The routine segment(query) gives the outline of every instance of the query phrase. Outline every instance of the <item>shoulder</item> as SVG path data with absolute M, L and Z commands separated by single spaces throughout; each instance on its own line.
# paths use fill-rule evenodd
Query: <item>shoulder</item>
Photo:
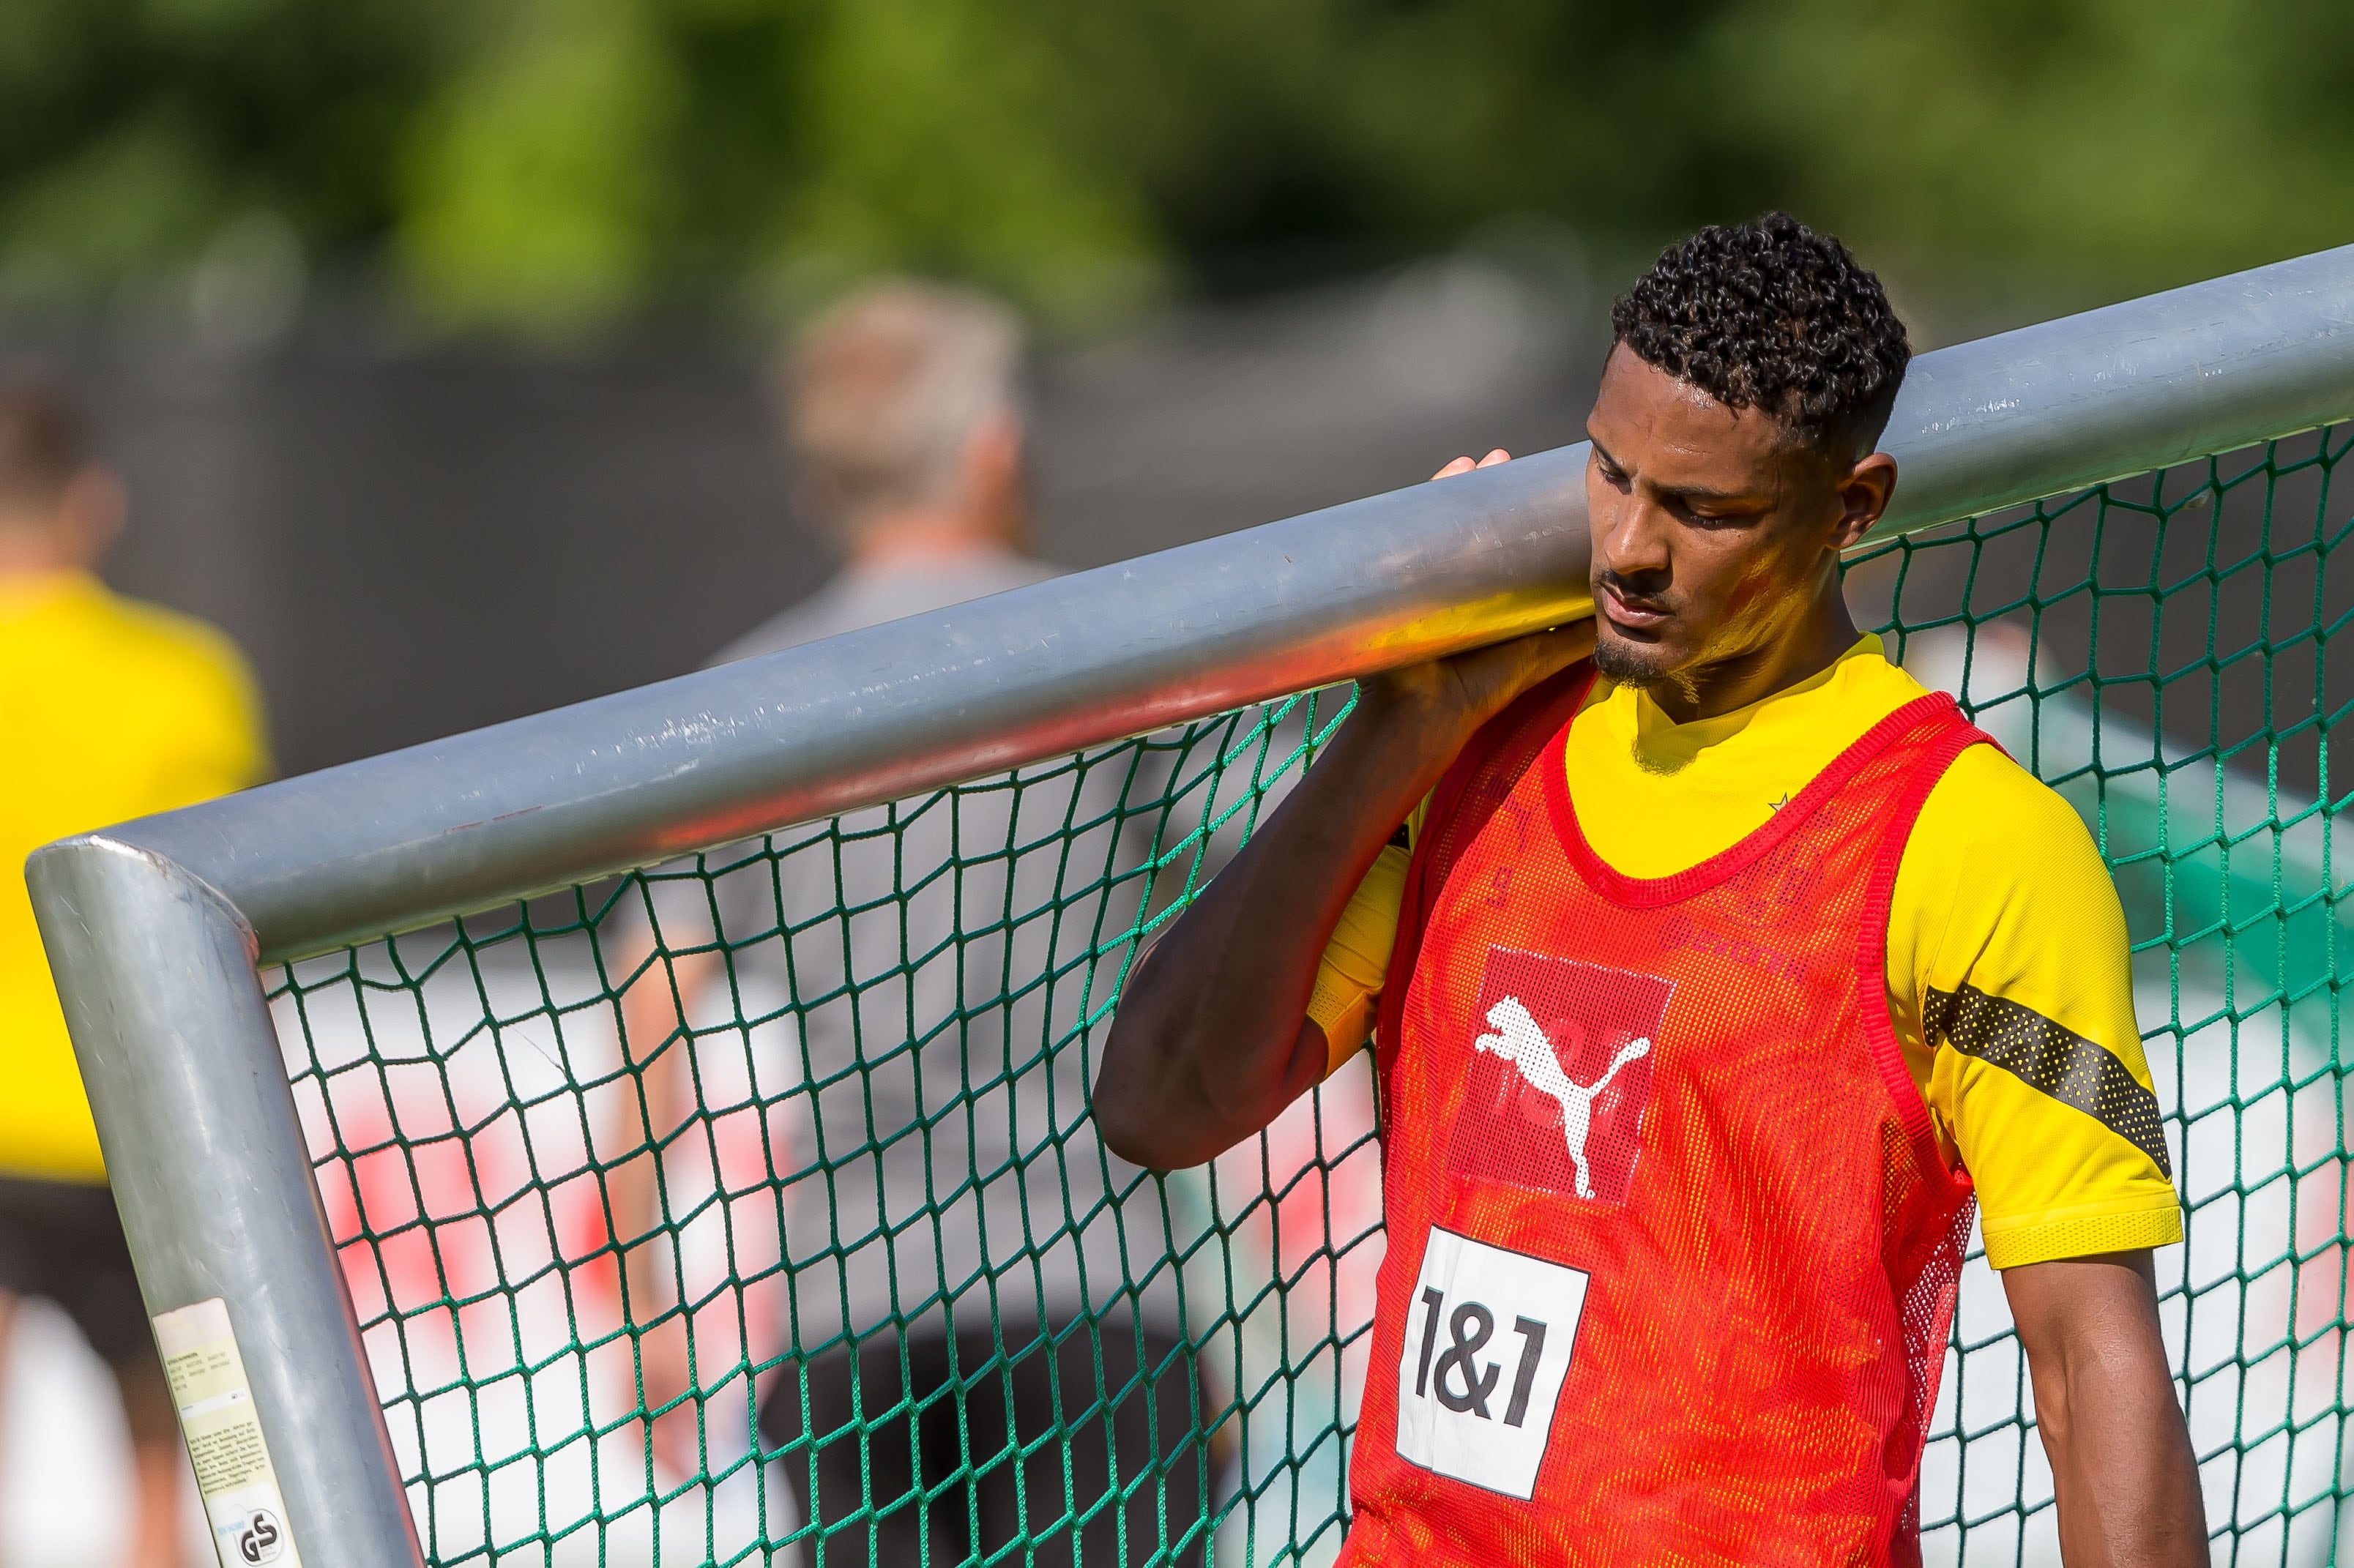
M 1983 873 L 1999 867 L 2034 878 L 2044 873 L 2074 872 L 2087 863 L 2106 874 L 2091 835 L 2075 807 L 1995 746 L 1973 745 L 1957 755 L 1925 801 L 1908 850 L 1956 856 Z
M 244 701 L 252 687 L 252 676 L 244 656 L 231 639 L 210 622 L 149 602 L 106 592 L 90 610 L 91 629 L 108 659 L 136 667 L 143 679 L 164 681 Z
M 153 810 L 249 785 L 268 775 L 270 764 L 260 693 L 245 658 L 226 632 L 195 617 L 92 587 L 55 624 L 59 681 L 96 727 L 83 744 L 104 746 L 126 776 L 168 778 Z
M 1070 575 L 1072 569 L 1059 564 L 1031 556 L 1009 555 L 997 561 L 981 578 L 990 585 L 984 591 L 1004 591 Z
M 822 601 L 827 590 L 821 589 L 819 593 L 763 622 L 719 649 L 706 660 L 704 668 L 712 668 L 782 651 L 831 634 L 836 629 L 826 624 L 832 618 L 824 614 Z
M 1900 940 L 1910 947 L 1916 982 L 1926 990 L 1949 991 L 1965 982 L 2023 1003 L 2076 1028 L 2084 991 L 2130 991 L 2125 917 L 2113 879 L 2088 828 L 2070 802 L 1994 747 L 1980 745 L 1961 752 L 1928 797 L 1903 853 L 1891 921 L 1891 965 L 1895 969 Z
M 949 570 L 841 571 L 814 592 L 722 648 L 705 662 L 707 668 L 776 652 L 907 616 L 919 614 L 1066 575 L 1064 567 L 1034 558 L 1007 553 L 984 556 Z

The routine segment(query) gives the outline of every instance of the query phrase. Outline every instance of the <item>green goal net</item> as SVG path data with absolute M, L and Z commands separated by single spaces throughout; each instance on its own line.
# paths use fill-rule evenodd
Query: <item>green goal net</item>
M 1085 1095 L 1127 965 L 1250 834 L 1348 712 L 1346 688 L 1299 696 L 292 966 L 268 977 L 295 1091 L 398 1459 L 433 1563 L 1274 1563 L 1330 1561 L 1345 1528 L 1347 1459 L 1383 1236 L 1370 1066 L 1363 1054 L 1264 1134 L 1202 1170 L 1157 1178 L 1112 1160 L 1092 1136 Z M 2117 875 L 2136 947 L 2137 1000 L 2190 1230 L 2160 1261 L 2166 1327 L 2190 1412 L 2220 1552 L 2233 1562 L 2325 1562 L 2345 1487 L 2346 1157 L 2336 1008 L 2341 950 L 2328 736 L 2344 705 L 2345 510 L 2330 488 L 2346 440 L 2325 430 L 1888 543 L 1851 563 L 1850 593 L 1902 658 L 2083 810 Z M 1966 1276 L 1921 1500 L 1930 1562 L 2056 1561 L 2049 1477 L 1999 1284 L 1975 1255 Z

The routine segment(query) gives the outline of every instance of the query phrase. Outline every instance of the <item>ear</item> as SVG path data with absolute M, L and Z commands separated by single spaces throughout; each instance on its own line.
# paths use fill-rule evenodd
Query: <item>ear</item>
M 1009 413 L 1000 413 L 982 420 L 969 438 L 964 455 L 965 480 L 976 494 L 991 497 L 1021 482 L 1024 456 L 1024 433 L 1021 421 Z
M 118 539 L 127 514 L 127 496 L 122 482 L 108 469 L 95 465 L 86 468 L 69 482 L 57 507 L 62 549 L 73 566 L 93 570 Z
M 1831 538 L 1834 550 L 1844 550 L 1861 540 L 1884 514 L 1899 476 L 1895 459 L 1884 452 L 1873 452 L 1852 466 L 1836 485 L 1841 513 Z
M 982 524 L 1010 545 L 1019 548 L 1026 543 L 1028 521 L 1028 483 L 1025 433 L 1022 419 L 1008 411 L 985 419 L 970 436 L 963 454 L 960 476 L 963 505 L 971 518 Z

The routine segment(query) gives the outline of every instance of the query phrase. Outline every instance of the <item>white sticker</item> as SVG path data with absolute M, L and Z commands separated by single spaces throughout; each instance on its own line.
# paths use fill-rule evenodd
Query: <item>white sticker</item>
M 1532 1497 L 1583 1308 L 1589 1276 L 1583 1272 L 1432 1228 L 1406 1321 L 1399 1368 L 1395 1450 L 1402 1458 L 1427 1469 L 1526 1500 Z
M 222 1568 L 301 1568 L 241 1358 L 223 1300 L 212 1298 L 153 1318 L 158 1345 Z

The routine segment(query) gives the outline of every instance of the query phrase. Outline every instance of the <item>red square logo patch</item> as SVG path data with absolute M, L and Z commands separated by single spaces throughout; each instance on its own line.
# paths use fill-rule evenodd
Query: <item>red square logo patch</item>
M 1476 1009 L 1464 1101 L 1453 1129 L 1447 1163 L 1450 1171 L 1617 1206 L 1624 1203 L 1639 1153 L 1641 1119 L 1651 1095 L 1653 1043 L 1674 987 L 1657 978 L 1506 948 L 1490 948 Z

